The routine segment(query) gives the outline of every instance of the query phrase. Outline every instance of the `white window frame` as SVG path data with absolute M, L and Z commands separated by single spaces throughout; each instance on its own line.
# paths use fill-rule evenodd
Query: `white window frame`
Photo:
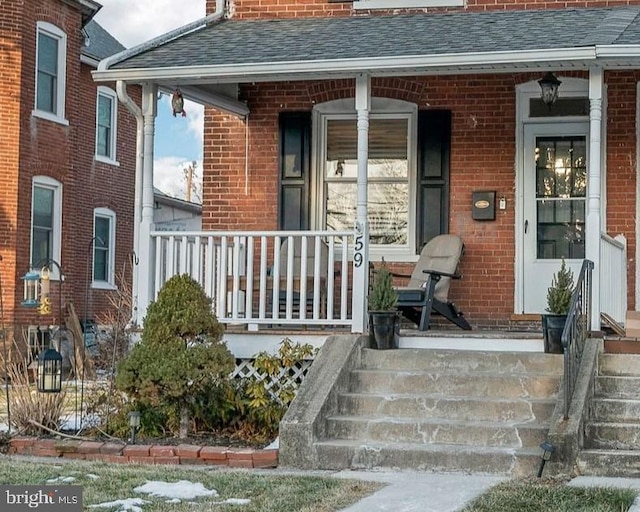
M 416 247 L 417 199 L 417 135 L 418 109 L 416 104 L 400 100 L 383 98 L 372 98 L 370 118 L 388 118 L 393 119 L 406 118 L 408 123 L 408 136 L 407 156 L 409 197 L 408 234 L 407 244 L 402 246 L 380 245 L 370 244 L 369 255 L 372 261 L 379 261 L 384 257 L 385 261 L 410 262 L 417 261 Z M 314 172 L 312 177 L 311 204 L 311 223 L 314 229 L 322 230 L 326 229 L 326 202 L 324 181 L 325 177 L 324 166 L 326 158 L 326 122 L 331 119 L 356 119 L 355 100 L 351 98 L 331 101 L 316 105 L 313 112 L 313 143 L 312 168 Z
M 97 91 L 96 104 L 95 146 L 95 160 L 113 165 L 119 165 L 116 154 L 117 128 L 117 96 L 115 91 L 105 86 L 99 86 Z M 111 124 L 110 139 L 108 142 L 108 148 L 110 156 L 102 155 L 98 154 L 99 120 L 99 104 L 101 96 L 107 98 L 111 103 Z
M 53 191 L 52 248 L 50 259 L 59 264 L 61 259 L 62 223 L 62 183 L 48 176 L 34 176 L 32 180 L 31 220 L 30 243 L 30 265 L 38 265 L 39 261 L 34 261 L 33 246 L 33 232 L 34 226 L 33 201 L 35 188 L 41 188 L 48 189 Z M 50 265 L 51 272 L 50 279 L 59 280 L 59 268 L 55 265 Z
M 37 22 L 36 27 L 36 56 L 34 94 L 34 109 L 32 113 L 33 116 L 45 119 L 66 125 L 70 124 L 65 117 L 66 74 L 67 36 L 62 30 L 48 22 Z M 38 46 L 40 34 L 56 39 L 58 44 L 56 87 L 56 96 L 54 99 L 56 106 L 56 113 L 40 110 L 38 109 L 37 104 L 38 93 L 37 89 L 38 81 L 38 65 L 39 51 Z
M 95 280 L 95 247 L 96 239 L 94 238 L 94 242 L 92 248 L 92 271 L 91 276 L 92 284 L 92 288 L 99 289 L 107 289 L 111 290 L 115 289 L 115 264 L 116 222 L 116 214 L 113 210 L 106 208 L 100 207 L 94 209 L 93 220 L 93 233 L 95 237 L 96 218 L 105 218 L 109 220 L 109 239 L 107 240 L 108 246 L 108 269 L 107 280 Z
M 423 8 L 436 7 L 461 7 L 465 5 L 465 0 L 354 0 L 353 5 L 354 10 L 381 9 Z

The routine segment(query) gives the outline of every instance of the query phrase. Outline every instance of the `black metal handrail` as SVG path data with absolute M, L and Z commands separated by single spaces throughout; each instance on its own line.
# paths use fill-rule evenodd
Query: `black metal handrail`
M 561 337 L 564 354 L 564 419 L 569 418 L 569 410 L 579 370 L 580 362 L 589 330 L 589 324 L 591 315 L 592 271 L 595 265 L 592 261 L 584 259 L 572 298 L 564 329 Z

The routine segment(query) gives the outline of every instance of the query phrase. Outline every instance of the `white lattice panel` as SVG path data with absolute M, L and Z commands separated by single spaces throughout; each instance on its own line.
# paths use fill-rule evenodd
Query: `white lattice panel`
M 258 371 L 253 365 L 254 359 L 236 359 L 236 366 L 231 375 L 234 378 L 247 378 L 254 377 L 258 380 L 264 382 L 265 388 L 273 398 L 277 399 L 281 386 L 290 386 L 297 390 L 312 364 L 313 359 L 306 359 L 289 368 L 281 368 L 279 373 L 276 377 L 266 376 Z

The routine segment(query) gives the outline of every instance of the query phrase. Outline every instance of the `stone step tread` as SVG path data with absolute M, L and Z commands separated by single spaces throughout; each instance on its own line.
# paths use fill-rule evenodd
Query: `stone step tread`
M 403 399 L 414 399 L 412 398 L 440 400 L 461 401 L 485 402 L 509 404 L 516 402 L 543 404 L 546 403 L 556 403 L 556 397 L 545 398 L 539 397 L 526 398 L 516 397 L 511 398 L 507 397 L 491 396 L 465 395 L 455 395 L 440 393 L 431 393 L 427 392 L 421 393 L 387 393 L 359 391 L 349 391 L 338 394 L 343 397 L 352 397 L 377 398 L 386 400 Z
M 523 428 L 549 429 L 549 422 L 538 422 L 534 421 L 524 422 L 519 421 L 513 422 L 502 421 L 464 420 L 453 420 L 441 418 L 432 418 L 418 419 L 411 417 L 403 417 L 379 415 L 335 415 L 326 417 L 327 420 L 336 421 L 365 422 L 371 422 L 382 423 L 386 422 L 398 424 L 412 424 L 439 425 L 466 426 L 464 427 L 501 428 L 509 427 L 516 428 Z
M 636 450 L 632 449 L 602 449 L 591 448 L 587 449 L 582 449 L 580 452 L 578 457 L 583 456 L 614 456 L 636 457 L 640 459 L 640 448 Z
M 599 355 L 598 364 L 600 375 L 613 376 L 617 376 L 640 377 L 640 354 L 610 354 L 604 353 Z
M 599 427 L 618 428 L 622 428 L 627 429 L 633 427 L 640 429 L 640 418 L 636 418 L 635 421 L 622 421 L 618 420 L 614 421 L 608 421 L 604 420 L 600 421 L 587 421 L 584 427 Z
M 489 454 L 502 453 L 506 455 L 534 455 L 540 458 L 540 447 L 498 447 L 475 445 L 443 444 L 442 443 L 432 444 L 411 443 L 403 442 L 386 442 L 366 440 L 328 439 L 326 440 L 316 441 L 313 445 L 320 446 L 329 446 L 350 448 L 353 447 L 369 447 L 373 449 L 390 448 L 401 451 L 436 452 L 449 452 L 483 454 Z
M 560 378 L 561 374 L 557 372 L 530 372 L 518 373 L 510 372 L 488 371 L 479 372 L 471 371 L 466 371 L 463 373 L 456 369 L 449 370 L 437 369 L 418 369 L 396 368 L 368 368 L 365 367 L 352 370 L 351 373 L 360 374 L 386 375 L 391 374 L 401 376 L 423 375 L 467 377 L 471 379 L 477 379 L 478 377 L 489 378 L 508 378 L 519 379 L 554 378 Z

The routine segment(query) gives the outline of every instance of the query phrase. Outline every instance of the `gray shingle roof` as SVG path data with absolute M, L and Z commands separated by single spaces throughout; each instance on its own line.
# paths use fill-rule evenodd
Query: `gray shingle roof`
M 83 54 L 98 61 L 120 52 L 126 48 L 120 43 L 95 21 L 90 21 L 84 28 L 89 37 L 89 45 L 81 49 Z
M 353 16 L 349 17 L 228 20 L 218 22 L 115 64 L 111 69 L 124 69 L 245 64 L 411 56 L 575 48 L 600 44 L 640 44 L 640 8 L 635 7 L 579 9 L 471 12 L 410 14 L 387 16 Z

